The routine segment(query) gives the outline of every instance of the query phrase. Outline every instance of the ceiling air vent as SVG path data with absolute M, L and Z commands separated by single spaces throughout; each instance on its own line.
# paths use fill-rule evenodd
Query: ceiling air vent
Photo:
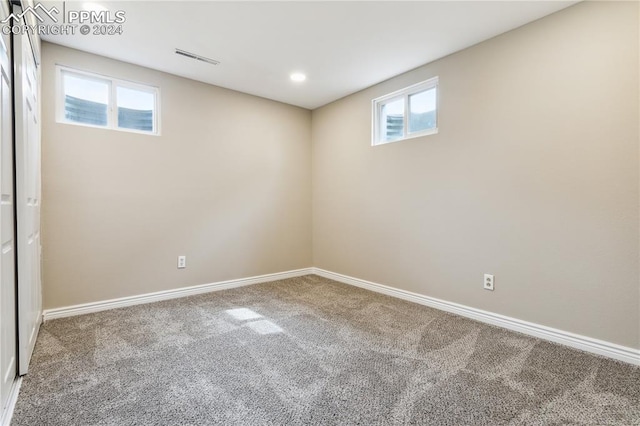
M 176 54 L 200 61 L 214 65 L 218 65 L 220 62 L 216 60 L 212 59 L 186 51 L 176 48 L 175 51 Z

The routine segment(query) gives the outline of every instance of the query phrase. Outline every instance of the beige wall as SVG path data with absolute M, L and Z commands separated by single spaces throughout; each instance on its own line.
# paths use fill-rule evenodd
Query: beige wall
M 639 80 L 638 3 L 583 3 L 310 112 L 296 108 L 47 43 L 43 45 L 43 203 L 44 303 L 45 309 L 311 266 L 317 267 L 636 348 L 640 347 L 639 221 Z M 55 63 L 160 86 L 162 103 L 162 136 L 156 137 L 55 123 Z M 371 148 L 371 99 L 436 75 L 440 76 L 440 131 L 437 135 Z M 496 291 L 482 290 L 482 273 L 496 274 Z M 176 255 L 187 254 L 188 269 L 176 270 Z
M 311 266 L 310 111 L 212 86 L 51 44 L 43 43 L 42 97 L 44 305 L 45 309 L 288 270 Z M 152 136 L 55 123 L 55 63 L 161 87 L 162 136 Z M 187 269 L 177 270 L 177 255 L 187 255 Z
M 580 4 L 506 34 L 424 66 L 312 112 L 313 170 L 313 266 L 636 348 L 640 347 L 639 330 L 639 130 L 638 3 L 586 3 Z M 440 80 L 439 134 L 371 148 L 371 99 L 437 75 Z M 482 290 L 483 273 L 495 274 L 495 292 Z

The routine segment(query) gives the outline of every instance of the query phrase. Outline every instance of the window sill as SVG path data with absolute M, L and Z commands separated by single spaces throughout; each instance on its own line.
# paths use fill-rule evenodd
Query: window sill
M 420 132 L 413 133 L 405 137 L 388 141 L 372 141 L 372 145 L 373 147 L 377 146 L 386 145 L 398 142 L 404 141 L 421 137 L 433 135 L 438 133 L 438 127 Z
M 90 128 L 105 130 L 110 130 L 123 132 L 132 133 L 143 135 L 154 136 L 161 136 L 160 131 L 154 132 L 144 131 L 133 129 L 105 126 L 95 125 L 84 123 L 80 123 L 71 121 L 61 120 L 56 120 L 56 123 L 61 124 L 83 127 Z

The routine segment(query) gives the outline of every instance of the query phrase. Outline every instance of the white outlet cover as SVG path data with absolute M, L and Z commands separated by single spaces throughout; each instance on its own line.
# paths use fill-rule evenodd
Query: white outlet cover
M 494 289 L 494 276 L 490 274 L 484 274 L 484 284 L 483 282 L 484 289 L 493 291 Z

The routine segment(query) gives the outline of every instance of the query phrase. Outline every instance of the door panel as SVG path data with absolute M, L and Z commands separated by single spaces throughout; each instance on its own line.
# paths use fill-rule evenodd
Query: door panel
M 17 373 L 16 351 L 16 303 L 14 217 L 13 140 L 12 124 L 13 120 L 12 102 L 11 67 L 9 48 L 9 37 L 3 36 L 0 40 L 0 415 L 7 404 L 10 392 Z M 3 1 L 0 10 L 0 21 L 8 15 L 8 5 Z
M 14 51 L 16 55 L 16 110 L 16 180 L 18 269 L 19 343 L 19 375 L 26 374 L 41 320 L 41 281 L 40 206 L 40 144 L 37 70 L 30 39 L 27 35 L 14 36 Z

